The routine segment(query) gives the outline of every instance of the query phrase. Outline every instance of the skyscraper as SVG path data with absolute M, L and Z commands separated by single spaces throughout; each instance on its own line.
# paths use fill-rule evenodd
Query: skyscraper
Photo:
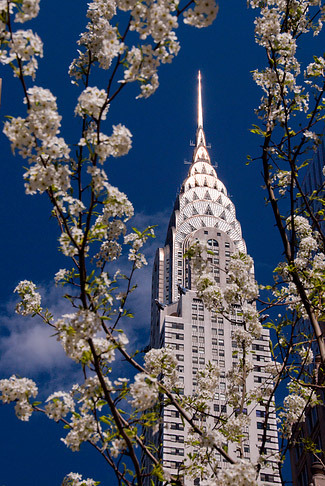
M 152 288 L 152 309 L 150 346 L 154 348 L 168 347 L 174 349 L 177 356 L 179 379 L 185 395 L 195 396 L 197 384 L 197 374 L 209 361 L 220 367 L 219 383 L 212 401 L 211 417 L 202 416 L 203 426 L 214 426 L 217 419 L 212 416 L 235 414 L 227 402 L 227 373 L 241 356 L 232 335 L 235 328 L 243 324 L 240 306 L 234 306 L 232 315 L 229 319 L 222 315 L 208 310 L 196 292 L 191 264 L 184 256 L 191 245 L 197 241 L 203 243 L 210 250 L 207 255 L 209 268 L 217 284 L 224 290 L 228 283 L 227 268 L 232 254 L 238 251 L 246 253 L 246 245 L 243 239 L 240 224 L 236 218 L 235 208 L 210 159 L 204 130 L 201 89 L 201 77 L 199 72 L 198 93 L 198 123 L 193 157 L 186 177 L 177 196 L 168 227 L 165 246 L 157 250 L 153 271 Z M 181 466 L 191 449 L 186 444 L 187 430 L 174 407 L 166 406 L 163 410 L 163 426 L 154 439 L 162 457 L 165 469 L 173 474 L 181 474 Z M 251 420 L 247 428 L 243 447 L 244 457 L 255 462 L 258 456 L 258 447 L 263 437 L 265 407 L 253 403 L 246 412 Z M 248 377 L 248 388 L 252 388 L 268 378 L 263 368 L 270 359 L 268 330 L 264 330 L 261 339 L 253 341 L 254 359 L 254 372 Z M 266 453 L 272 456 L 278 451 L 278 442 L 275 415 L 273 411 L 268 422 Z M 261 470 L 260 476 L 261 484 L 278 483 L 280 479 L 270 466 Z M 228 454 L 235 459 L 240 456 L 235 444 L 229 444 Z M 200 484 L 200 478 L 189 479 L 184 477 L 185 486 Z M 227 468 L 227 463 L 220 455 L 220 468 Z
M 292 482 L 293 486 L 307 486 L 311 484 L 317 486 L 321 486 L 325 485 L 325 468 L 323 467 L 324 453 L 314 453 L 311 447 L 307 447 L 305 441 L 307 439 L 315 444 L 317 450 L 321 451 L 324 450 L 325 438 L 325 406 L 321 403 L 313 407 L 307 407 L 304 418 L 300 422 L 295 428 L 294 433 L 295 440 L 291 442 L 290 454 L 292 478 Z M 311 211 L 319 222 L 321 231 L 325 232 L 325 223 L 322 215 L 323 205 L 321 201 L 324 197 L 325 191 L 325 176 L 323 172 L 323 168 L 325 164 L 325 147 L 323 138 L 313 159 L 308 166 L 305 176 L 301 185 L 302 191 L 309 199 L 309 203 L 310 207 L 307 213 L 303 212 L 306 208 L 300 197 L 298 200 L 298 207 L 302 210 L 300 211 L 305 217 Z M 314 379 L 320 387 L 323 383 L 324 377 L 320 368 L 319 349 L 317 343 L 313 342 L 312 348 L 316 359 L 314 364 L 309 366 L 313 371 Z M 301 320 L 300 327 L 301 335 L 312 334 L 313 332 L 310 322 L 307 320 Z M 325 337 L 325 322 L 320 321 L 320 325 L 323 333 L 323 340 Z M 309 221 L 314 230 L 318 231 L 311 217 L 310 216 Z M 322 391 L 319 396 L 322 403 Z

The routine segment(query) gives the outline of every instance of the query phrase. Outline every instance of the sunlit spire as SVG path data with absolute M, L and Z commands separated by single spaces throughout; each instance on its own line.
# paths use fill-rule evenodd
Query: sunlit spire
M 201 73 L 199 70 L 198 75 L 198 128 L 203 128 L 203 116 L 202 103 L 201 84 Z
M 201 77 L 201 73 L 199 70 L 198 75 L 198 123 L 196 135 L 196 147 L 202 146 L 206 147 L 205 134 L 204 135 L 203 124 L 203 117 L 202 98 L 202 94 Z

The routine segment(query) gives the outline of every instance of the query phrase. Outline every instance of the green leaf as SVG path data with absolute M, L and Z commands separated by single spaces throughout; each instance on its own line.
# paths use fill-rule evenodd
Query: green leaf
M 108 425 L 111 425 L 111 421 L 105 416 L 102 416 L 98 419 L 100 419 L 100 421 Z

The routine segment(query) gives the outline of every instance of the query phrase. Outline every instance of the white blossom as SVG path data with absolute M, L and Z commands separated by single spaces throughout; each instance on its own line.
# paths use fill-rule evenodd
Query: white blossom
M 66 314 L 56 321 L 55 325 L 58 331 L 58 340 L 60 340 L 68 356 L 77 361 L 81 360 L 83 355 L 86 350 L 89 352 L 89 346 L 86 341 L 90 338 L 94 337 L 99 330 L 101 325 L 101 320 L 95 313 L 89 310 L 80 310 L 73 314 Z
M 173 350 L 166 348 L 159 349 L 152 349 L 146 353 L 145 358 L 145 368 L 148 373 L 154 377 L 158 379 L 160 375 L 164 375 L 162 380 L 164 384 L 168 389 L 172 389 L 173 387 L 177 386 L 178 380 L 177 365 L 177 361 L 176 356 Z
M 76 226 L 70 227 L 70 235 L 64 231 L 59 238 L 60 248 L 62 252 L 65 256 L 73 256 L 78 254 L 78 250 L 81 246 L 82 242 L 83 242 L 84 234 L 82 230 Z
M 234 441 L 238 440 L 242 436 L 243 436 L 250 423 L 250 418 L 242 413 L 237 415 L 233 415 L 227 419 L 226 423 L 223 425 L 222 430 L 224 434 L 229 440 Z
M 81 94 L 78 99 L 78 103 L 75 110 L 75 114 L 82 116 L 89 115 L 97 120 L 100 118 L 105 121 L 106 116 L 109 107 L 107 101 L 107 94 L 105 90 L 101 88 L 101 90 L 96 87 L 87 87 Z
M 201 436 L 200 434 L 200 440 L 199 438 L 202 447 L 211 448 L 216 447 L 214 446 L 221 447 L 225 440 L 225 436 L 222 435 L 222 433 L 209 425 L 207 425 L 205 432 L 204 430 Z
M 12 38 L 7 40 L 9 42 L 2 44 L 0 52 L 0 62 L 3 64 L 9 64 L 18 59 L 20 60 L 23 76 L 31 76 L 34 80 L 38 64 L 36 57 L 43 57 L 43 45 L 40 37 L 31 30 L 27 30 L 18 30 L 12 33 Z M 19 72 L 18 68 L 14 68 L 13 72 L 15 76 L 19 77 Z M 8 51 L 3 48 L 5 46 Z
M 15 22 L 18 22 L 23 23 L 34 18 L 38 15 L 40 7 L 39 6 L 40 0 L 23 0 L 15 16 Z
M 88 441 L 95 444 L 100 440 L 100 436 L 97 430 L 101 428 L 99 422 L 97 422 L 92 414 L 84 413 L 78 415 L 76 414 L 72 415 L 71 421 L 69 422 L 70 430 L 66 437 L 60 440 L 68 447 L 73 451 L 78 451 L 82 443 Z
M 218 6 L 214 0 L 203 1 L 201 0 L 197 0 L 194 9 L 188 9 L 184 14 L 184 23 L 194 26 L 199 28 L 206 27 L 212 24 L 216 17 L 218 12 Z
M 36 285 L 30 281 L 25 280 L 20 282 L 17 286 L 14 291 L 18 293 L 22 301 L 16 305 L 16 311 L 17 313 L 25 316 L 34 314 L 42 311 L 41 304 L 41 298 L 40 294 L 36 290 Z
M 101 164 L 105 161 L 107 157 L 111 156 L 116 157 L 122 156 L 127 154 L 131 148 L 132 144 L 131 140 L 132 136 L 129 130 L 123 125 L 120 124 L 116 126 L 113 125 L 113 134 L 110 136 L 100 134 L 99 138 L 99 142 L 95 148 L 95 152 L 99 157 Z
M 307 349 L 303 346 L 301 346 L 297 351 L 302 361 L 305 365 L 309 365 L 313 363 L 314 357 L 314 356 L 313 352 L 311 348 L 307 348 Z
M 256 477 L 256 471 L 253 465 L 249 461 L 241 459 L 239 459 L 233 464 L 228 464 L 228 467 L 226 469 L 222 469 L 219 473 L 215 485 L 226 486 L 257 486 L 258 484 Z M 204 481 L 202 485 L 204 486 Z
M 74 402 L 71 396 L 67 393 L 58 391 L 52 394 L 46 400 L 47 404 L 45 407 L 45 409 L 47 416 L 57 422 L 67 415 L 69 413 L 74 411 L 75 407 Z
M 32 406 L 29 401 L 31 397 L 36 397 L 38 390 L 36 385 L 34 381 L 30 379 L 24 378 L 19 378 L 14 375 L 7 379 L 0 380 L 0 400 L 4 403 L 16 402 L 15 409 L 16 414 L 19 419 L 23 421 L 28 421 L 32 414 L 33 410 Z
M 92 479 L 82 479 L 82 476 L 79 474 L 71 472 L 64 479 L 61 486 L 97 486 L 99 482 L 97 482 Z
M 158 398 L 158 390 L 157 379 L 145 373 L 138 373 L 135 377 L 134 382 L 130 386 L 130 394 L 132 397 L 131 403 L 133 407 L 140 411 L 143 411 L 153 406 L 156 402 Z
M 126 449 L 126 443 L 124 439 L 116 439 L 112 440 L 110 448 L 110 454 L 115 458 L 117 458 L 122 451 Z

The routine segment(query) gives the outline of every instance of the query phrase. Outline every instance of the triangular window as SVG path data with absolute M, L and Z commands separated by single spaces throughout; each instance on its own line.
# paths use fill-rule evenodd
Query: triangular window
M 206 169 L 204 164 L 203 163 L 202 169 L 202 173 L 205 174 L 206 174 Z
M 197 200 L 198 198 L 197 194 L 196 193 L 195 191 L 193 195 L 193 200 Z
M 207 208 L 205 212 L 206 215 L 213 215 L 213 213 L 209 204 L 208 204 Z
M 206 191 L 205 195 L 205 199 L 210 200 L 211 200 L 211 197 L 209 191 Z
M 192 213 L 193 215 L 197 215 L 198 213 L 197 209 L 194 207 L 193 206 Z

